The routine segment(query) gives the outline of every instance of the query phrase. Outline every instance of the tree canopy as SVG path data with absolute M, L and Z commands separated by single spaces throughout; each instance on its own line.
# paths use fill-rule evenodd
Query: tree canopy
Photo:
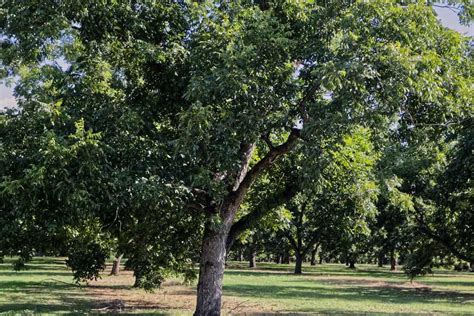
M 62 0 L 58 1 L 3 1 L 0 8 L 0 73 L 3 78 L 18 77 L 15 93 L 19 108 L 1 115 L 1 230 L 0 251 L 2 255 L 20 254 L 25 259 L 41 249 L 70 254 L 69 264 L 76 270 L 78 279 L 97 276 L 109 252 L 126 253 L 140 283 L 149 288 L 160 283 L 168 273 L 193 274 L 193 263 L 200 262 L 196 315 L 220 314 L 223 272 L 229 237 L 263 218 L 264 213 L 302 196 L 321 175 L 324 183 L 308 199 L 315 210 L 325 204 L 331 216 L 340 212 L 346 214 L 341 236 L 348 251 L 358 244 L 363 214 L 375 212 L 376 187 L 375 160 L 392 145 L 407 156 L 393 160 L 398 169 L 386 173 L 404 180 L 399 186 L 401 192 L 410 195 L 415 221 L 429 238 L 458 254 L 472 253 L 472 213 L 470 209 L 471 133 L 467 123 L 472 115 L 472 48 L 469 39 L 440 25 L 433 8 L 424 1 L 250 1 L 189 1 L 179 0 L 89 1 Z M 468 2 L 461 1 L 461 17 L 468 23 L 473 11 Z M 295 191 L 290 184 L 297 175 L 309 180 Z M 463 175 L 453 181 L 452 173 Z M 279 170 L 287 173 L 275 178 Z M 321 170 L 326 159 L 331 162 Z M 421 166 L 408 166 L 413 161 Z

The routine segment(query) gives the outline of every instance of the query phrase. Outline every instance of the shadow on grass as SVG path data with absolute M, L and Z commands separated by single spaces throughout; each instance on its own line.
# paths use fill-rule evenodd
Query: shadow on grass
M 0 270 L 0 278 L 3 276 L 7 277 L 22 276 L 42 276 L 46 277 L 51 276 L 51 277 L 58 276 L 72 276 L 72 273 L 69 271 L 55 271 L 52 269 L 41 271 L 37 271 L 37 269 L 33 270 L 25 270 L 15 271 L 11 270 L 3 271 Z
M 372 277 L 389 278 L 406 279 L 407 277 L 400 271 L 391 271 L 387 268 L 369 267 L 365 266 L 351 270 L 341 263 L 340 265 L 334 264 L 329 264 L 327 265 L 321 265 L 311 266 L 303 265 L 303 271 L 304 275 L 321 275 L 344 276 L 357 276 L 361 277 L 368 276 Z M 294 265 L 290 264 L 257 263 L 257 267 L 254 271 L 248 268 L 246 263 L 240 262 L 231 262 L 227 264 L 226 274 L 229 269 L 236 269 L 240 271 L 248 271 L 251 273 L 257 271 L 269 271 L 270 273 L 289 274 L 293 274 L 294 269 Z
M 227 269 L 225 273 L 227 275 L 237 275 L 249 277 L 266 277 L 270 276 L 274 277 L 281 276 L 292 276 L 296 278 L 301 277 L 316 277 L 321 276 L 344 277 L 358 277 L 362 278 L 367 277 L 373 278 L 374 280 L 379 279 L 390 279 L 395 280 L 408 281 L 408 278 L 404 275 L 400 273 L 380 272 L 356 271 L 351 271 L 348 273 L 339 273 L 339 274 L 323 271 L 319 272 L 313 271 L 304 271 L 304 273 L 300 275 L 296 275 L 291 271 L 268 269 L 261 269 L 251 270 L 247 269 L 237 270 L 236 269 L 232 270 Z
M 371 287 L 363 286 L 349 287 L 325 288 L 293 285 L 289 286 L 271 285 L 257 285 L 243 284 L 241 285 L 224 285 L 224 292 L 228 295 L 253 298 L 276 299 L 314 301 L 325 299 L 343 300 L 348 302 L 349 305 L 351 301 L 364 301 L 377 303 L 408 304 L 445 303 L 447 299 L 450 303 L 461 304 L 474 300 L 474 293 L 462 293 L 451 291 L 432 291 L 423 289 L 390 287 Z
M 90 301 L 80 287 L 51 279 L 47 279 L 40 281 L 0 281 L 0 295 L 9 297 L 12 301 L 0 304 L 0 313 L 23 314 L 52 313 L 64 312 L 82 314 L 90 309 Z
M 28 262 L 24 269 L 17 271 L 12 270 L 12 265 L 15 261 L 15 258 L 5 258 L 4 262 L 0 265 L 0 313 L 4 313 L 7 315 L 24 315 L 58 313 L 62 313 L 83 315 L 90 310 L 90 300 L 83 289 L 72 282 L 72 273 L 68 271 L 63 258 L 35 257 L 32 261 Z
M 17 270 L 20 272 L 25 271 L 39 271 L 37 270 L 44 271 L 68 271 L 67 267 L 66 267 L 65 263 L 60 264 L 62 265 L 50 265 L 32 264 L 28 264 L 23 268 L 21 270 Z M 12 266 L 11 264 L 0 264 L 0 272 L 7 271 L 15 271 Z
M 450 286 L 461 287 L 467 287 L 472 288 L 474 284 L 474 279 L 464 281 L 460 281 L 446 280 L 447 281 L 441 280 L 420 279 L 420 282 L 424 283 L 431 286 L 452 287 Z

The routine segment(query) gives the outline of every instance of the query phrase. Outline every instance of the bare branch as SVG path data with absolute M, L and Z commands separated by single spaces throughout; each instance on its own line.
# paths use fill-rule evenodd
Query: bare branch
M 442 5 L 436 4 L 432 4 L 433 8 L 434 7 L 445 9 L 448 9 L 457 14 L 459 14 L 460 8 L 456 6 L 448 5 Z

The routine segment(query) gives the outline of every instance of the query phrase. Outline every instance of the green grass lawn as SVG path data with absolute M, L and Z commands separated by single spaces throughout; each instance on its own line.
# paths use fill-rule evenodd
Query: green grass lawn
M 366 265 L 359 265 L 357 270 L 350 270 L 343 265 L 327 264 L 314 267 L 304 266 L 305 275 L 297 276 L 291 274 L 293 266 L 260 263 L 257 270 L 248 270 L 245 263 L 230 262 L 224 280 L 224 311 L 238 313 L 261 313 L 284 312 L 290 313 L 381 314 L 425 313 L 434 314 L 474 314 L 474 274 L 439 270 L 435 274 L 416 279 L 414 285 L 400 272 L 390 272 L 387 267 L 382 268 Z M 71 272 L 65 268 L 64 259 L 46 258 L 35 258 L 25 271 L 12 271 L 10 259 L 0 266 L 0 313 L 11 314 L 79 314 L 111 311 L 104 307 L 108 302 L 119 299 L 125 302 L 125 313 L 152 314 L 164 313 L 183 314 L 190 314 L 194 307 L 195 293 L 194 286 L 184 286 L 175 281 L 165 284 L 163 289 L 150 293 L 131 288 L 133 278 L 130 272 L 124 272 L 118 277 L 112 277 L 104 273 L 103 279 L 88 286 L 76 286 L 72 281 Z
M 336 313 L 340 314 L 369 313 L 459 313 L 474 314 L 474 274 L 464 273 L 454 273 L 447 271 L 438 271 L 433 275 L 416 279 L 414 284 L 410 283 L 404 274 L 391 272 L 387 268 L 382 268 L 366 265 L 359 265 L 358 270 L 350 270 L 341 265 L 325 265 L 313 267 L 307 266 L 304 275 L 296 276 L 291 274 L 292 266 L 285 266 L 269 264 L 260 264 L 261 272 L 231 269 L 226 272 L 224 291 L 228 296 L 244 297 L 252 301 L 273 305 L 275 310 L 291 312 L 312 313 Z M 286 269 L 282 271 L 277 269 Z

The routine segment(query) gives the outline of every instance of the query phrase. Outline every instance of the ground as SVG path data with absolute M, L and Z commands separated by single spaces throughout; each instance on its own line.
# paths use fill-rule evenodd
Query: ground
M 344 265 L 329 264 L 304 267 L 304 275 L 298 276 L 291 274 L 292 265 L 260 264 L 258 269 L 248 270 L 245 263 L 231 262 L 225 272 L 223 311 L 227 313 L 265 314 L 277 313 L 303 313 L 368 314 L 372 313 L 383 314 L 421 313 L 434 314 L 474 314 L 474 273 L 464 273 L 438 270 L 432 275 L 417 279 L 412 283 L 400 272 L 389 272 L 388 267 L 380 268 L 369 265 L 359 265 L 356 270 L 347 269 Z M 131 272 L 123 271 L 120 276 L 110 276 L 105 272 L 100 280 L 92 282 L 86 286 L 77 286 L 72 281 L 72 276 L 61 258 L 35 258 L 28 266 L 27 270 L 17 272 L 11 270 L 11 260 L 6 260 L 4 264 L 0 264 L 0 312 L 8 315 L 19 314 L 74 314 L 116 312 L 142 314 L 192 314 L 195 302 L 195 285 L 185 286 L 178 279 L 167 281 L 160 290 L 150 293 L 132 288 L 133 277 Z

